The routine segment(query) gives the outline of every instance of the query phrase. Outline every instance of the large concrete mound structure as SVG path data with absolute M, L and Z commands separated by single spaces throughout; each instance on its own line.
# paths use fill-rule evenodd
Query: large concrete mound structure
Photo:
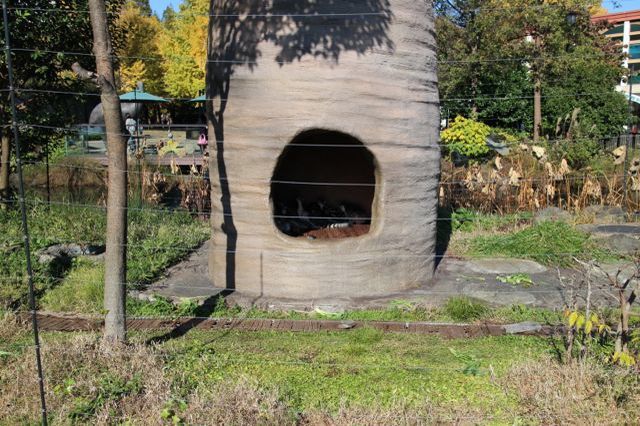
M 213 0 L 211 11 L 207 87 L 211 167 L 213 232 L 209 268 L 213 284 L 256 297 L 314 300 L 336 298 L 382 297 L 426 283 L 434 273 L 439 165 L 438 133 L 439 119 L 434 30 L 431 2 L 426 0 Z

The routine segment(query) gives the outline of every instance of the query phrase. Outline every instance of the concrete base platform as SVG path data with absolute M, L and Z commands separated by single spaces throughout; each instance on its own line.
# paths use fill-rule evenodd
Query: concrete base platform
M 465 296 L 480 300 L 495 306 L 523 305 L 559 309 L 570 302 L 558 276 L 558 271 L 528 260 L 510 259 L 476 259 L 470 260 L 447 258 L 440 263 L 433 280 L 421 287 L 376 298 L 345 298 L 297 300 L 248 296 L 238 292 L 228 294 L 227 290 L 214 287 L 209 280 L 207 256 L 210 244 L 205 243 L 202 247 L 189 256 L 185 261 L 169 269 L 165 277 L 137 295 L 143 299 L 150 299 L 157 295 L 176 301 L 186 300 L 194 300 L 202 304 L 212 303 L 220 294 L 224 294 L 228 301 L 245 307 L 252 306 L 268 309 L 307 311 L 317 309 L 329 312 L 338 312 L 346 310 L 388 307 L 393 300 L 402 300 L 411 301 L 428 306 L 436 306 L 455 296 Z M 517 273 L 529 275 L 534 284 L 529 287 L 501 282 L 499 279 Z M 603 265 L 603 269 L 612 272 L 621 267 L 628 269 L 628 265 Z M 559 275 L 568 279 L 575 272 L 568 270 L 561 270 Z M 600 303 L 606 301 L 603 295 L 596 292 L 593 298 Z

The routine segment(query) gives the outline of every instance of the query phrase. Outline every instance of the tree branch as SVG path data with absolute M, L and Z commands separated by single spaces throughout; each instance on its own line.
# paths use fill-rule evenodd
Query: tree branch
M 73 71 L 80 79 L 84 80 L 91 81 L 97 85 L 99 85 L 98 74 L 94 72 L 84 69 L 78 62 L 74 62 L 71 67 Z

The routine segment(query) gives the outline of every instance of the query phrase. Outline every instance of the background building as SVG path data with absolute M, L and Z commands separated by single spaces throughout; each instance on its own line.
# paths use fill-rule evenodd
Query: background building
M 630 70 L 631 80 L 624 79 L 617 88 L 628 96 L 629 92 L 629 84 L 632 83 L 632 99 L 636 104 L 640 104 L 640 84 L 640 57 L 640 10 L 635 10 L 631 11 L 621 12 L 597 16 L 593 18 L 594 22 L 608 21 L 612 26 L 604 35 L 618 42 L 623 52 L 628 56 L 623 65 Z

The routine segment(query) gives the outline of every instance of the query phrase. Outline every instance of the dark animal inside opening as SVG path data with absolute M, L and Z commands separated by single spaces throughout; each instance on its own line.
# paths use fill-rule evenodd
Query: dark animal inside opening
M 357 138 L 341 132 L 318 129 L 314 129 L 300 133 L 286 146 L 278 160 L 271 183 L 271 198 L 273 209 L 274 221 L 278 229 L 285 234 L 296 237 L 303 236 L 312 239 L 341 238 L 358 236 L 369 232 L 376 184 L 374 155 Z

